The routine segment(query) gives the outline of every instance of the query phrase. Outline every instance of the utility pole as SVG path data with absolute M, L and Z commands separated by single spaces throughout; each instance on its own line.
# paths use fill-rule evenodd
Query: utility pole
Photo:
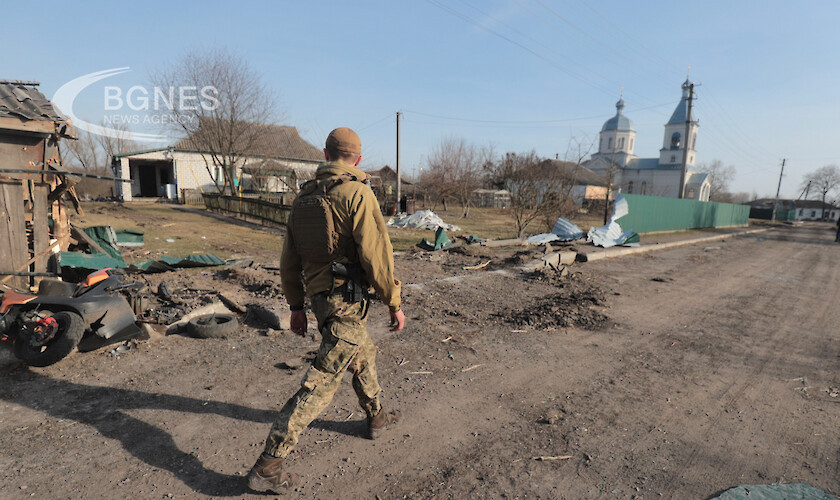
M 400 166 L 400 120 L 401 114 L 398 110 L 396 113 L 396 177 L 397 175 L 396 184 L 396 199 L 397 207 L 396 212 L 401 214 L 401 189 Z
M 687 106 L 687 113 L 684 140 L 684 151 L 682 161 L 682 165 L 680 181 L 680 187 L 679 198 L 682 199 L 685 197 L 685 186 L 687 174 L 687 167 L 688 153 L 690 145 L 690 130 L 692 111 L 693 95 L 694 83 L 690 83 L 689 88 L 689 92 Z
M 782 159 L 781 169 L 777 191 L 772 213 L 771 221 L 775 221 L 777 213 L 777 208 L 779 204 L 780 188 L 782 180 L 785 163 L 787 159 Z
M 809 180 L 807 185 L 806 187 L 800 195 L 798 199 L 799 200 L 805 199 L 806 201 L 808 198 L 808 196 L 812 182 L 812 181 Z

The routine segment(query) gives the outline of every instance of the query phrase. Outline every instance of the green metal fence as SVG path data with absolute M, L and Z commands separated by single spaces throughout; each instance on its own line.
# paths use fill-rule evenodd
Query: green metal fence
M 750 207 L 746 205 L 740 205 L 721 203 L 627 194 L 623 194 L 629 205 L 629 214 L 617 220 L 624 230 L 632 229 L 638 233 L 719 227 L 748 226 Z

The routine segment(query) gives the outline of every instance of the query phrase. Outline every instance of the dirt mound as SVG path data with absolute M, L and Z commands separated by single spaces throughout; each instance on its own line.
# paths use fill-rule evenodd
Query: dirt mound
M 591 329 L 602 327 L 609 319 L 601 310 L 605 305 L 606 293 L 590 278 L 583 274 L 576 273 L 563 276 L 561 272 L 551 270 L 537 272 L 527 275 L 529 279 L 550 284 L 558 289 L 558 292 L 537 298 L 520 309 L 509 309 L 497 314 L 496 317 L 509 324 L 540 329 L 579 327 Z

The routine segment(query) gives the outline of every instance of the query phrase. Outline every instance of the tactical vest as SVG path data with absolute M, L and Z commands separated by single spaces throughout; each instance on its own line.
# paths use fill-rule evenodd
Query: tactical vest
M 348 249 L 342 247 L 342 242 L 335 226 L 333 206 L 328 194 L 332 189 L 345 182 L 358 180 L 355 176 L 347 175 L 338 175 L 327 178 L 310 180 L 303 185 L 292 206 L 291 227 L 294 237 L 294 245 L 299 255 L 306 260 L 314 262 L 334 262 L 347 253 Z

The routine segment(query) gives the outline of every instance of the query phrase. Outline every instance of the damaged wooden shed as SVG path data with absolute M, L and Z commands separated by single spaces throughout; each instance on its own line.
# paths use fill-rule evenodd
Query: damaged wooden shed
M 20 288 L 33 286 L 43 277 L 57 273 L 57 266 L 49 263 L 56 247 L 66 251 L 70 238 L 69 214 L 62 200 L 63 195 L 69 197 L 78 211 L 78 201 L 73 190 L 74 178 L 62 169 L 60 139 L 72 137 L 70 124 L 37 88 L 38 82 L 0 80 L 0 283 Z

